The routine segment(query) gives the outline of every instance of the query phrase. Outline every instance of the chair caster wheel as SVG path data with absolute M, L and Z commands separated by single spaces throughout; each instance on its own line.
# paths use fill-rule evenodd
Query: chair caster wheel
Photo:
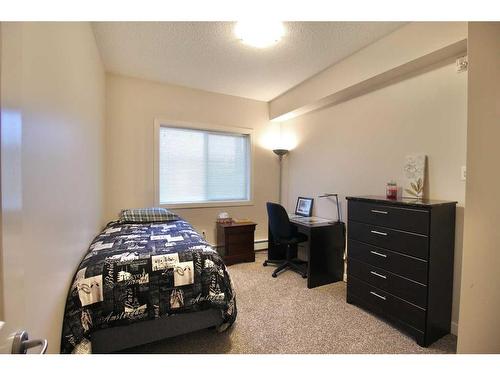
M 263 264 L 263 266 L 267 266 L 268 265 L 267 261 L 264 261 Z
M 277 274 L 273 273 L 272 276 L 274 278 L 278 277 L 277 276 Z
M 307 275 L 302 275 L 302 278 L 305 278 L 303 279 L 307 278 Z

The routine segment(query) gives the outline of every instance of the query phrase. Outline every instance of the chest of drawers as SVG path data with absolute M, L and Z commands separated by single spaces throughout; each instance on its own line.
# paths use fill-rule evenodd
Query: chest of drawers
M 386 319 L 415 338 L 419 345 L 427 346 L 450 332 L 453 282 L 455 221 L 456 202 L 421 200 L 389 200 L 382 197 L 348 197 L 347 302 L 358 305 Z

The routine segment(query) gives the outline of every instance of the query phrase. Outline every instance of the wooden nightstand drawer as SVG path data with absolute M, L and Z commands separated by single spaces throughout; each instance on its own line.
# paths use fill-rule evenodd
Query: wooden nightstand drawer
M 254 247 L 252 243 L 232 243 L 234 244 L 230 244 L 226 245 L 227 256 L 228 255 L 234 255 L 249 254 L 253 254 L 254 250 Z
M 227 240 L 226 245 L 233 247 L 233 245 L 240 245 L 244 244 L 248 245 L 250 244 L 253 248 L 254 234 L 252 230 L 252 232 L 246 231 L 245 232 L 241 232 L 237 234 L 229 233 L 227 236 Z
M 256 225 L 255 223 L 243 223 L 239 224 L 217 224 L 217 247 L 224 260 L 227 265 L 243 262 L 251 262 L 255 261 L 254 242 L 254 233 Z
M 255 224 L 223 224 L 224 228 L 224 231 L 229 235 L 237 235 L 251 231 L 251 225 L 255 226 Z

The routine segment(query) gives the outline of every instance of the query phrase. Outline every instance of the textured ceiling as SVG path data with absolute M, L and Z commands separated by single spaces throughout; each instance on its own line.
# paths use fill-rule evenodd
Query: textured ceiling
M 94 30 L 103 61 L 107 71 L 134 77 L 169 83 L 221 93 L 260 100 L 269 101 L 308 78 L 403 25 L 397 22 L 285 22 L 285 35 L 279 43 L 266 49 L 259 49 L 244 45 L 234 36 L 234 22 L 98 22 L 93 24 Z

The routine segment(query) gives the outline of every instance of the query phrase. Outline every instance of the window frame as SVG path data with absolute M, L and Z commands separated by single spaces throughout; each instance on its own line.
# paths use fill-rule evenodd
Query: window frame
M 196 208 L 219 207 L 226 207 L 249 206 L 254 205 L 253 198 L 253 192 L 254 188 L 253 184 L 254 168 L 253 156 L 254 152 L 253 129 L 249 128 L 238 127 L 201 123 L 188 122 L 164 119 L 165 118 L 156 118 L 154 121 L 154 161 L 153 165 L 154 173 L 154 201 L 156 206 L 166 208 Z M 181 128 L 204 131 L 244 135 L 248 136 L 249 142 L 249 188 L 249 195 L 248 200 L 235 200 L 195 202 L 165 203 L 160 203 L 160 190 L 159 183 L 160 179 L 159 172 L 159 156 L 160 152 L 159 141 L 160 130 L 162 127 L 167 128 Z

